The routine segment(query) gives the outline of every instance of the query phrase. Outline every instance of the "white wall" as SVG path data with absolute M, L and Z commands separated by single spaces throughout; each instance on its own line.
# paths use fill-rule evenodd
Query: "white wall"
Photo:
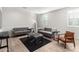
M 0 7 L 0 27 L 1 29 L 2 21 L 2 11 L 1 13 L 2 9 Z
M 68 21 L 67 14 L 68 16 L 67 12 L 69 9 L 70 8 L 65 8 L 60 10 L 54 11 L 47 13 L 45 14 L 48 14 L 48 26 L 46 27 L 50 27 L 50 28 L 59 30 L 62 34 L 63 33 L 66 31 L 71 31 L 75 32 L 75 38 L 78 38 L 79 40 L 79 27 L 68 27 L 67 24 L 67 19 Z
M 48 13 L 48 25 L 49 23 L 48 27 L 51 27 L 55 29 L 59 29 L 58 30 L 63 32 L 67 30 L 67 14 L 66 9 L 61 10 L 55 11 Z
M 28 11 L 25 11 L 27 10 L 19 7 L 5 7 L 3 8 L 2 9 L 2 19 L 3 17 L 2 22 L 2 29 L 5 30 L 10 30 L 15 27 L 32 27 L 34 22 L 36 19 L 36 15 Z

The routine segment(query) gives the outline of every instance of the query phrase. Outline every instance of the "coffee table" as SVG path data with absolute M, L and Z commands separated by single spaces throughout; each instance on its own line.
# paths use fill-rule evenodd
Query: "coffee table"
M 29 36 L 33 36 L 37 38 L 38 37 L 44 36 L 42 34 L 38 33 L 29 33 L 28 37 Z
M 29 33 L 29 36 L 28 36 L 31 41 L 29 42 L 35 44 L 37 44 L 35 45 L 42 43 L 41 37 L 42 39 L 43 37 L 43 35 L 39 33 Z

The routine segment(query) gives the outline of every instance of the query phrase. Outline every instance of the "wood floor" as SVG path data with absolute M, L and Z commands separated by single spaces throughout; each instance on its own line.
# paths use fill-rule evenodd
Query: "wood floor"
M 76 47 L 74 48 L 74 47 L 72 43 L 70 43 L 68 44 L 66 49 L 64 49 L 64 44 L 61 41 L 59 45 L 55 40 L 52 39 L 48 39 L 51 40 L 52 42 L 49 43 L 45 45 L 33 52 L 78 52 L 79 51 L 79 40 L 78 39 L 75 39 L 76 42 Z M 21 37 L 9 38 L 9 50 L 10 52 L 29 52 L 29 50 L 23 45 L 23 43 L 19 40 Z M 0 52 L 6 52 L 7 51 L 7 48 L 0 49 Z M 2 45 L 5 45 L 6 43 L 5 43 L 5 40 L 3 40 L 3 42 L 2 42 L 3 44 Z M 23 37 L 23 36 L 22 36 Z M 4 43 L 5 43 L 5 44 Z

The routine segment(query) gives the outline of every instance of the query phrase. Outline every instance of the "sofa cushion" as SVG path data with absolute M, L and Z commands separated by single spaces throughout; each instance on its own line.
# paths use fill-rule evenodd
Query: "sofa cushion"
M 24 28 L 13 28 L 14 31 L 23 31 L 28 29 L 28 27 Z
M 52 32 L 48 31 L 40 30 L 40 32 L 50 34 L 52 34 Z
M 45 31 L 52 31 L 52 29 L 50 28 L 44 28 Z

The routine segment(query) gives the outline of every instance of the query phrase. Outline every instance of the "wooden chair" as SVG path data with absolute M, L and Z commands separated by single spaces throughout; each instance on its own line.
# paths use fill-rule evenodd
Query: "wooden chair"
M 60 40 L 61 41 L 64 42 L 65 46 L 64 44 L 64 48 L 66 48 L 67 43 L 73 43 L 75 48 L 75 42 L 74 37 L 74 33 L 69 31 L 65 31 L 67 32 L 64 34 L 59 34 L 58 37 L 58 44 Z M 64 35 L 64 37 L 61 36 Z

